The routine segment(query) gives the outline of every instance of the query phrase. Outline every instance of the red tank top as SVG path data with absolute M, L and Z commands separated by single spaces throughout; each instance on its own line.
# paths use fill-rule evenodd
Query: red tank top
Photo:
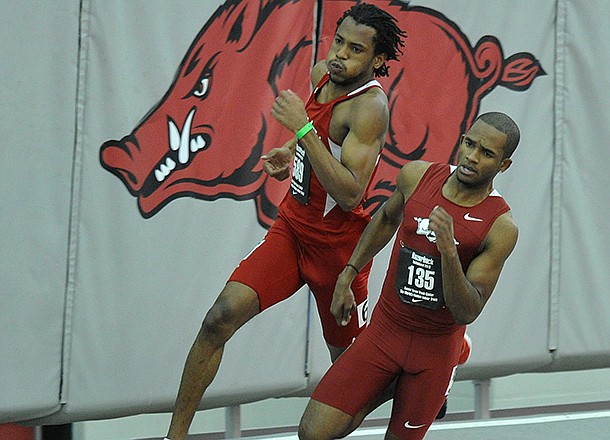
M 346 233 L 360 233 L 370 218 L 364 211 L 361 203 L 354 210 L 347 212 L 342 210 L 323 187 L 312 168 L 310 172 L 309 185 L 309 198 L 307 204 L 303 204 L 298 201 L 288 192 L 279 207 L 279 215 L 288 222 L 303 240 L 326 243 L 330 244 L 337 241 Z M 330 79 L 328 72 L 323 77 L 313 91 L 306 104 L 306 111 L 316 130 L 318 135 L 326 147 L 337 160 L 341 160 L 341 145 L 330 138 L 329 133 L 330 123 L 334 106 L 341 102 L 345 101 L 361 94 L 373 87 L 382 87 L 378 81 L 372 80 L 359 88 L 345 95 L 339 97 L 327 103 L 320 103 L 316 101 L 317 93 Z
M 454 220 L 454 234 L 462 267 L 465 271 L 473 259 L 478 255 L 483 242 L 490 228 L 498 217 L 511 209 L 495 189 L 486 199 L 472 207 L 464 207 L 451 202 L 442 195 L 442 187 L 455 168 L 447 164 L 433 163 L 426 171 L 414 192 L 405 204 L 403 221 L 397 233 L 381 295 L 376 308 L 403 327 L 426 334 L 450 334 L 459 328 L 448 308 L 444 307 L 435 310 L 404 303 L 400 299 L 395 285 L 400 249 L 405 246 L 431 256 L 440 257 L 433 234 L 427 227 L 427 221 L 430 213 L 436 205 L 443 207 Z

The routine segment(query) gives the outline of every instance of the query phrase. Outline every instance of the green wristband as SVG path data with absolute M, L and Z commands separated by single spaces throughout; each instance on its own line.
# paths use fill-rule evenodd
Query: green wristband
M 313 123 L 310 120 L 308 123 L 304 125 L 301 129 L 297 131 L 296 135 L 296 139 L 299 140 L 305 136 L 310 130 L 314 129 Z

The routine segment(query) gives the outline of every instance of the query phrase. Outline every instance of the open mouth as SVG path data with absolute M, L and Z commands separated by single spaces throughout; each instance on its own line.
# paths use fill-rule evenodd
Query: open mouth
M 459 168 L 460 172 L 465 175 L 470 176 L 475 175 L 476 173 L 476 172 L 472 167 L 465 165 L 461 165 Z

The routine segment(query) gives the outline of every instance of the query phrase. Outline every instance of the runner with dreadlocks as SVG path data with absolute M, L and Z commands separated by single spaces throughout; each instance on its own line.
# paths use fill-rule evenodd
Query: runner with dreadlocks
M 330 310 L 336 280 L 348 261 L 357 241 L 370 219 L 363 209 L 362 201 L 386 137 L 389 121 L 388 98 L 374 77 L 388 75 L 387 61 L 398 59 L 405 35 L 391 15 L 371 4 L 362 3 L 351 7 L 339 20 L 333 42 L 326 59 L 316 64 L 311 73 L 313 92 L 305 104 L 292 90 L 282 90 L 272 106 L 271 113 L 278 122 L 295 134 L 292 139 L 262 157 L 264 170 L 273 178 L 284 180 L 291 176 L 290 189 L 280 205 L 277 219 L 261 243 L 240 262 L 207 314 L 186 360 L 167 439 L 184 440 L 202 396 L 218 371 L 225 344 L 241 326 L 266 309 L 290 297 L 306 284 L 315 296 L 324 336 L 333 362 L 339 356 L 366 325 L 370 263 L 361 269 L 352 284 L 355 298 L 353 308 L 358 311 L 358 318 L 345 325 L 338 324 Z

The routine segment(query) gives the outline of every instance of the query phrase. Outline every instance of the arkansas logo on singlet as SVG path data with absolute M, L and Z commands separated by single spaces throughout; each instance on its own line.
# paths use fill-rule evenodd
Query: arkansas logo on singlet
M 226 198 L 237 200 L 253 200 L 258 222 L 267 229 L 276 217 L 279 204 L 288 189 L 290 179 L 280 182 L 267 176 L 262 169 L 261 156 L 286 142 L 291 134 L 270 116 L 270 108 L 280 90 L 291 88 L 305 101 L 310 93 L 310 71 L 315 52 L 326 57 L 338 18 L 355 2 L 342 1 L 284 0 L 227 0 L 207 20 L 187 51 L 169 88 L 155 92 L 162 99 L 151 109 L 134 109 L 134 121 L 146 115 L 128 134 L 118 140 L 107 140 L 100 148 L 99 156 L 102 167 L 117 177 L 137 201 L 139 212 L 143 218 L 151 218 L 176 198 L 191 197 L 204 201 Z M 520 52 L 505 58 L 500 41 L 492 35 L 484 36 L 473 46 L 457 24 L 435 10 L 389 0 L 374 3 L 391 13 L 409 36 L 400 62 L 390 62 L 390 77 L 378 78 L 389 97 L 390 128 L 377 170 L 366 194 L 365 207 L 371 214 L 392 194 L 398 170 L 408 161 L 419 159 L 435 162 L 452 163 L 455 159 L 460 136 L 477 116 L 482 99 L 497 87 L 523 93 L 545 72 L 532 53 Z M 440 106 L 451 101 L 452 112 L 440 111 Z M 325 17 L 322 24 L 314 23 L 314 17 Z M 401 123 L 408 114 L 410 124 Z
M 416 234 L 425 236 L 428 240 L 428 241 L 432 243 L 436 243 L 436 236 L 435 232 L 429 229 L 429 218 L 414 217 L 413 219 L 417 224 Z M 457 247 L 459 243 L 454 237 L 454 241 Z

